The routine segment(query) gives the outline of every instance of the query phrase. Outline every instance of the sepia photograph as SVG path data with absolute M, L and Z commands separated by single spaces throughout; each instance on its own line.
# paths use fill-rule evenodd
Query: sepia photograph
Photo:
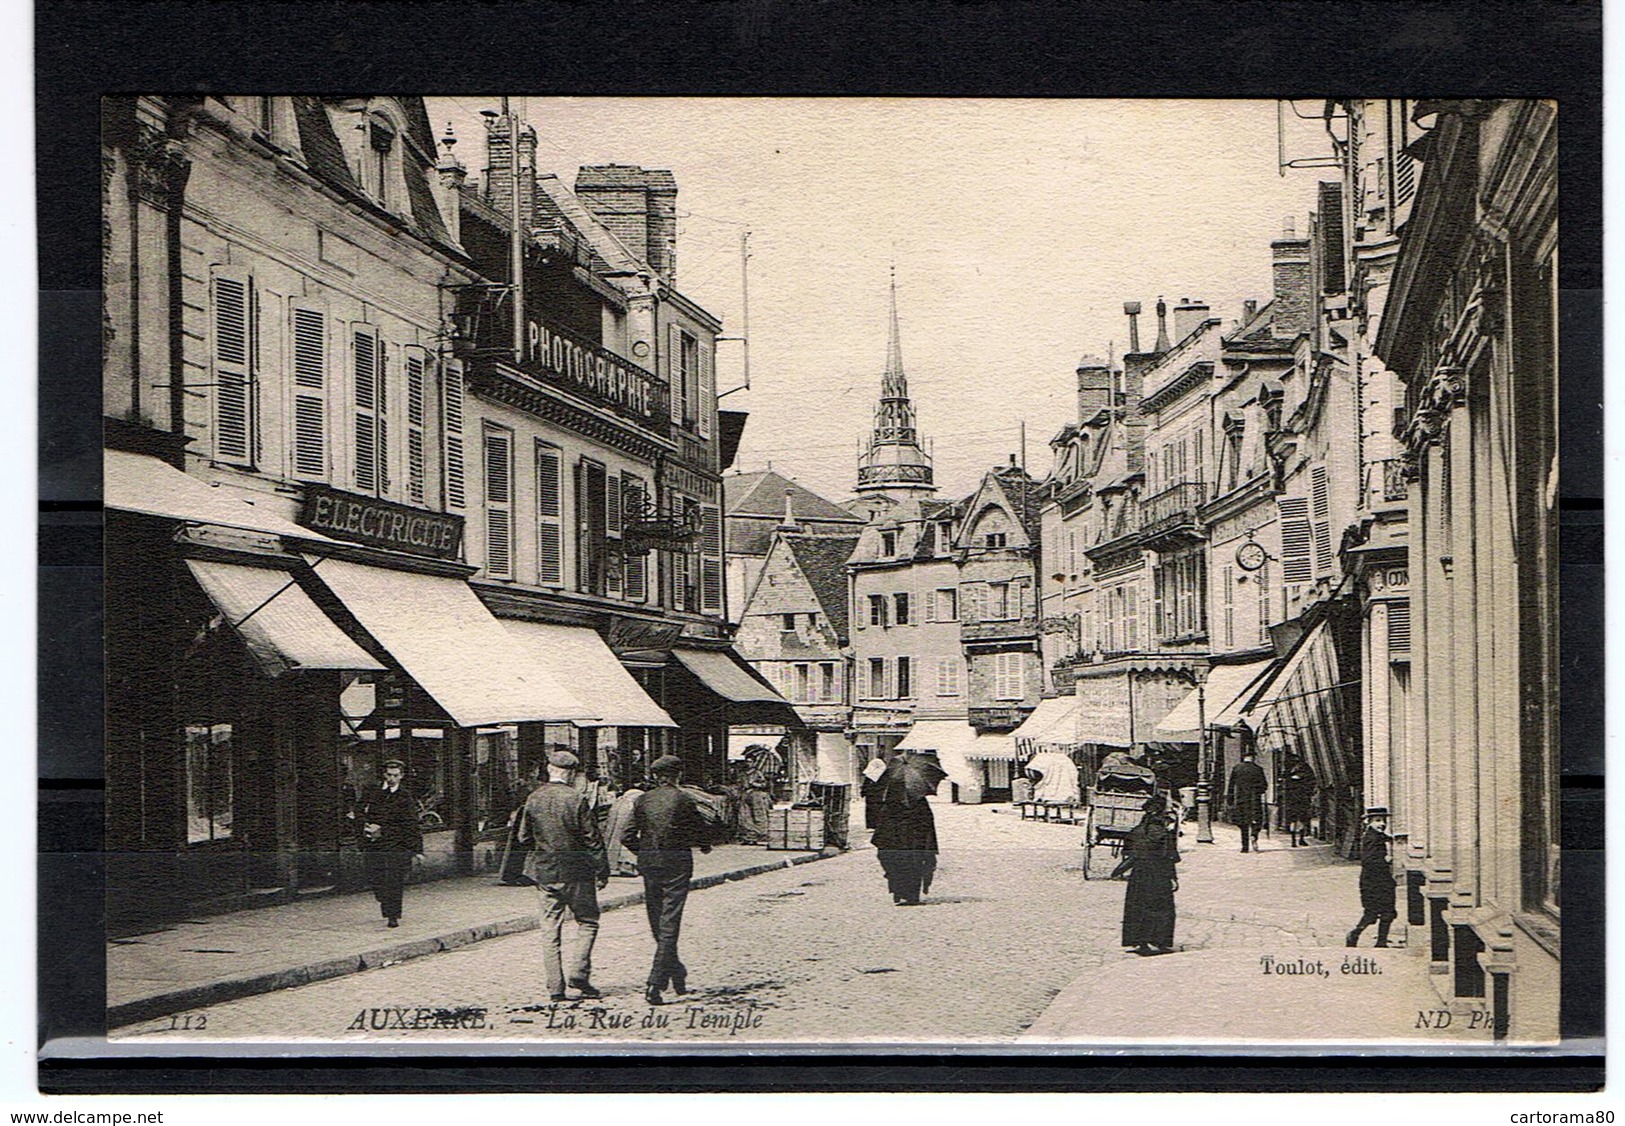
M 1561 1049 L 1558 103 L 1528 98 L 1185 99 L 440 96 L 192 93 L 106 96 L 101 102 L 101 337 L 104 506 L 106 1027 L 113 1052 L 513 1050 L 548 1052 L 1381 1050 L 1485 1055 Z

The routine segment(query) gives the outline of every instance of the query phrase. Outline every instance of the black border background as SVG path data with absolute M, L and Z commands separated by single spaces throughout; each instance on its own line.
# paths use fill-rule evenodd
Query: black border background
M 1603 918 L 1601 7 L 1599 0 L 1242 0 L 866 3 L 855 0 L 624 0 L 620 3 L 386 2 L 379 0 L 227 0 L 134 4 L 97 0 L 37 0 L 35 54 L 41 358 L 40 363 L 38 1039 L 103 1035 L 101 693 L 98 99 L 105 93 L 211 91 L 603 94 L 1310 97 L 1327 96 L 1546 96 L 1560 101 L 1562 392 L 1561 476 L 1563 669 L 1564 1037 L 1602 1036 Z M 1001 1057 L 960 1054 L 927 1057 L 537 1058 L 318 1060 L 55 1060 L 39 1065 L 45 1092 L 802 1090 L 1525 1091 L 1592 1090 L 1602 1082 L 1601 1056 L 1446 1059 L 1384 1054 L 1338 1057 Z

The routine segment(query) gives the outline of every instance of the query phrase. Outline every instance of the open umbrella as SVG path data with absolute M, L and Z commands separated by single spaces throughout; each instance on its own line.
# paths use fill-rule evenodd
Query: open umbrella
M 903 804 L 908 805 L 935 793 L 947 774 L 937 761 L 933 751 L 903 751 L 891 761 L 881 781 L 882 792 L 892 801 L 900 796 Z

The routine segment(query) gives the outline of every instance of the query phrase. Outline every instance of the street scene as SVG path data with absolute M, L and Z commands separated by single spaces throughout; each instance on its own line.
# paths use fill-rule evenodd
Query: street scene
M 1490 1052 L 1557 1043 L 1561 947 L 1557 580 L 1557 107 L 1533 100 L 1355 98 L 1194 102 L 202 95 L 109 97 L 103 115 L 107 1018 L 116 1043 L 532 1043 L 562 1049 L 663 1044 L 1138 1047 L 1386 1045 Z

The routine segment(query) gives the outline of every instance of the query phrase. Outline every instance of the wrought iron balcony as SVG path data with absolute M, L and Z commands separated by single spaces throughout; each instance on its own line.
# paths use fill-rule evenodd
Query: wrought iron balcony
M 1207 491 L 1204 482 L 1192 481 L 1172 485 L 1140 504 L 1140 534 L 1142 543 L 1149 547 L 1158 541 L 1174 538 L 1200 539 L 1203 531 L 1197 516 L 1198 509 L 1205 502 Z

